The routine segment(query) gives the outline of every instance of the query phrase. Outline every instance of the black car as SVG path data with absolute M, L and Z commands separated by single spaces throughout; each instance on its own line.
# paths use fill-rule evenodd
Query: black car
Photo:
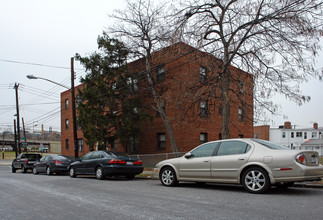
M 12 173 L 14 173 L 17 171 L 15 170 L 21 169 L 23 174 L 27 172 L 27 170 L 31 170 L 33 169 L 33 165 L 41 159 L 41 155 L 40 154 L 22 153 L 17 158 L 12 161 Z
M 70 177 L 75 177 L 78 175 L 95 175 L 97 179 L 103 179 L 108 176 L 124 176 L 128 179 L 132 179 L 138 174 L 142 173 L 143 171 L 142 161 L 136 158 L 131 158 L 124 154 L 120 152 L 110 151 L 93 151 L 95 152 L 90 152 L 85 155 L 75 162 L 70 165 L 69 170 Z
M 58 155 L 47 155 L 40 159 L 40 161 L 33 165 L 33 174 L 43 173 L 47 173 L 45 174 L 50 175 L 54 173 L 67 173 L 69 165 L 74 162 L 75 162 L 75 158 L 70 156 Z

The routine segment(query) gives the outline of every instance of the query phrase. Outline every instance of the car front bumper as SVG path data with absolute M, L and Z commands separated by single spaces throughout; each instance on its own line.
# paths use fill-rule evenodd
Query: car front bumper
M 159 179 L 159 173 L 160 169 L 158 168 L 154 168 L 153 173 L 153 178 L 155 179 Z

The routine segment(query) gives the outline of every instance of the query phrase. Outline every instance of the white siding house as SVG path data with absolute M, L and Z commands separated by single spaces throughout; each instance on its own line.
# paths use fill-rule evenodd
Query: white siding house
M 313 127 L 313 128 L 302 129 L 292 128 L 290 124 L 288 125 L 290 126 L 281 126 L 278 128 L 270 128 L 269 133 L 269 141 L 282 145 L 291 149 L 302 150 L 315 150 L 319 152 L 320 156 L 323 156 L 323 140 L 322 138 L 323 128 L 318 128 L 316 122 Z M 311 146 L 305 144 L 307 143 L 312 143 L 310 142 L 314 143 Z M 317 143 L 322 143 L 320 144 Z

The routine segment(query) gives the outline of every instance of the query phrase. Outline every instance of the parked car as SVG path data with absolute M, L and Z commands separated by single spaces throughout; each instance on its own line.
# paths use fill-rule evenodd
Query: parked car
M 76 177 L 77 175 L 86 174 L 95 175 L 97 179 L 103 179 L 108 176 L 124 176 L 128 179 L 132 179 L 138 174 L 142 173 L 143 171 L 142 161 L 136 158 L 131 158 L 124 154 L 120 152 L 108 151 L 93 151 L 95 152 L 90 152 L 85 155 L 75 162 L 70 165 L 69 170 L 70 177 Z
M 33 167 L 33 174 L 44 173 L 48 174 L 46 175 L 51 175 L 54 173 L 66 173 L 68 172 L 68 168 L 71 163 L 75 162 L 75 158 L 70 156 L 58 155 L 47 155 L 42 158 L 41 158 L 39 162 L 35 163 Z
M 41 155 L 39 154 L 21 153 L 23 154 L 18 155 L 18 157 L 12 161 L 12 173 L 14 173 L 17 171 L 15 170 L 21 169 L 22 171 L 22 173 L 26 173 L 28 170 L 32 170 L 33 169 L 33 165 L 41 159 Z
M 291 150 L 279 145 L 266 141 L 258 139 L 229 139 L 209 142 L 201 145 L 179 158 L 170 159 L 159 162 L 154 169 L 154 177 L 159 178 L 164 186 L 174 186 L 180 181 L 227 183 L 236 184 L 241 184 L 248 192 L 255 193 L 264 193 L 273 185 L 279 187 L 287 188 L 295 182 L 320 180 L 323 176 L 323 166 L 319 164 L 319 156 L 317 152 L 313 151 L 303 151 Z

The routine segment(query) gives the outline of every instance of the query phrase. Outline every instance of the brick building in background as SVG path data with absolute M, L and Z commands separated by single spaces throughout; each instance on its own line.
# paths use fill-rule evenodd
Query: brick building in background
M 188 151 L 202 143 L 209 141 L 221 139 L 222 122 L 221 107 L 221 103 L 219 97 L 215 96 L 210 99 L 205 92 L 209 88 L 214 87 L 216 96 L 220 94 L 219 88 L 216 85 L 216 78 L 222 77 L 218 74 L 221 69 L 221 61 L 209 54 L 200 51 L 184 43 L 177 43 L 153 53 L 152 58 L 153 65 L 154 79 L 157 84 L 156 90 L 160 92 L 166 114 L 172 126 L 176 141 L 179 151 L 184 152 Z M 167 133 L 162 119 L 155 111 L 152 107 L 153 101 L 149 94 L 144 78 L 145 62 L 141 59 L 128 64 L 129 70 L 134 76 L 141 77 L 132 79 L 137 90 L 142 97 L 146 107 L 145 109 L 153 116 L 153 122 L 148 121 L 143 124 L 138 145 L 132 146 L 129 154 L 133 153 L 146 154 L 172 152 Z M 231 86 L 230 101 L 230 138 L 253 137 L 253 79 L 251 75 L 230 65 L 230 70 L 233 75 Z M 71 98 L 71 92 L 69 90 L 61 93 L 61 136 L 62 154 L 74 155 L 74 151 L 72 121 L 72 111 L 70 106 Z M 79 156 L 89 152 L 89 147 L 85 144 L 81 128 L 77 132 L 79 147 Z M 123 146 L 116 141 L 116 145 L 108 147 L 120 151 L 125 152 L 127 148 Z M 81 84 L 78 88 L 82 88 Z

